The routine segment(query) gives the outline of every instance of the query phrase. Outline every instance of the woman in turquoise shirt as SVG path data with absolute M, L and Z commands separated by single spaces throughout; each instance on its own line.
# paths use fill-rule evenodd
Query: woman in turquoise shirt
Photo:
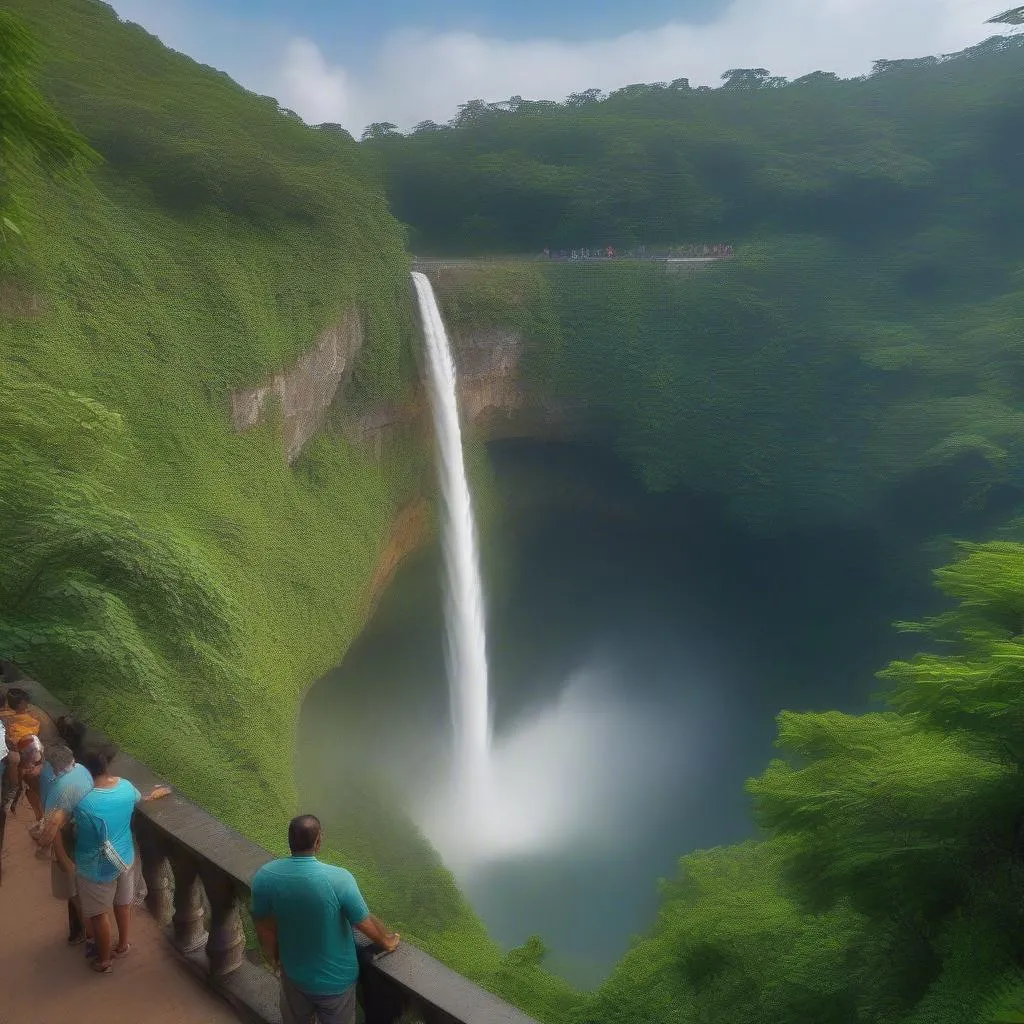
M 132 867 L 135 855 L 131 829 L 132 817 L 137 803 L 167 796 L 170 791 L 167 787 L 156 786 L 145 799 L 130 781 L 111 774 L 110 768 L 115 752 L 107 747 L 86 751 L 83 762 L 93 778 L 94 788 L 78 804 L 74 812 L 76 831 L 75 862 L 77 892 L 96 947 L 96 958 L 91 965 L 99 974 L 112 971 L 112 958 L 126 956 L 130 950 L 129 931 L 134 892 Z M 110 915 L 112 911 L 118 930 L 118 945 L 114 947 Z

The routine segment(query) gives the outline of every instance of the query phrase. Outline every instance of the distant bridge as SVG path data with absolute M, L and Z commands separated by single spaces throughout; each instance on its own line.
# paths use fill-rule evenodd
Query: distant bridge
M 483 266 L 509 264 L 569 264 L 579 266 L 587 266 L 654 263 L 666 265 L 666 269 L 699 269 L 720 262 L 728 262 L 732 257 L 726 256 L 704 257 L 638 256 L 593 257 L 583 258 L 504 255 L 488 257 L 413 257 L 413 264 L 416 269 L 444 268 L 466 266 Z
M 413 257 L 413 269 L 426 272 L 502 266 L 544 266 L 548 265 L 571 266 L 580 270 L 618 266 L 658 265 L 668 273 L 683 273 L 690 274 L 711 268 L 716 264 L 729 262 L 732 257 L 725 256 L 709 257 L 633 256 L 598 257 L 585 258 L 522 256 L 509 255 L 489 257 Z

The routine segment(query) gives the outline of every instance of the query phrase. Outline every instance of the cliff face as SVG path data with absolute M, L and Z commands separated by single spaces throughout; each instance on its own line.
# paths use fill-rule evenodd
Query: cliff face
M 503 328 L 482 327 L 472 330 L 452 333 L 451 340 L 458 376 L 459 403 L 463 429 L 473 437 L 487 440 L 512 437 L 561 438 L 576 436 L 586 429 L 584 403 L 547 396 L 524 384 L 521 368 L 524 344 L 519 332 Z M 425 384 L 420 382 L 405 403 L 380 403 L 356 414 L 347 412 L 342 405 L 338 410 L 338 430 L 347 441 L 372 451 L 378 459 L 390 443 L 400 434 L 414 437 L 424 444 L 432 443 L 431 413 Z
M 476 436 L 491 439 L 514 437 L 561 438 L 578 435 L 586 429 L 583 404 L 545 394 L 538 387 L 527 385 L 522 372 L 524 341 L 518 332 L 505 328 L 480 327 L 471 330 L 453 332 L 451 340 L 457 368 L 460 405 L 464 426 Z
M 315 433 L 328 424 L 349 443 L 371 451 L 378 460 L 400 436 L 419 445 L 432 446 L 433 430 L 425 383 L 419 382 L 408 401 L 380 403 L 358 412 L 346 409 L 341 390 L 363 343 L 363 325 L 356 310 L 348 310 L 338 323 L 324 331 L 297 361 L 256 388 L 235 391 L 230 397 L 232 427 L 241 433 L 264 421 L 276 403 L 280 405 L 285 456 L 292 464 Z M 583 404 L 551 398 L 525 385 L 521 369 L 524 349 L 523 336 L 510 328 L 482 327 L 452 332 L 451 341 L 458 374 L 459 402 L 465 432 L 477 438 L 537 437 L 554 439 L 574 436 L 586 429 Z M 368 590 L 368 615 L 403 560 L 427 541 L 431 528 L 428 502 L 423 495 L 416 495 L 396 514 Z
M 275 375 L 267 382 L 255 388 L 236 391 L 231 396 L 231 417 L 233 429 L 242 432 L 264 420 L 274 399 L 280 404 L 286 458 L 291 464 L 323 423 L 343 380 L 349 372 L 364 340 L 362 320 L 357 311 L 350 308 L 339 321 L 324 331 L 315 342 L 290 368 Z
M 2 279 L 0 283 L 0 316 L 12 319 L 24 319 L 36 317 L 41 315 L 47 310 L 42 296 L 14 280 L 10 279 Z
M 366 622 L 370 619 L 381 597 L 387 589 L 403 561 L 425 544 L 431 536 L 432 526 L 429 503 L 419 496 L 401 508 L 392 521 L 387 538 L 378 559 L 376 567 L 367 592 Z

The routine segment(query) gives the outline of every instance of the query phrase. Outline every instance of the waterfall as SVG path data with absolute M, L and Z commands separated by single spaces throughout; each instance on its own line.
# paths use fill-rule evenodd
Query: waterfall
M 466 475 L 457 402 L 456 371 L 446 330 L 431 284 L 423 273 L 412 273 L 424 330 L 429 390 L 439 462 L 440 483 L 444 512 L 442 535 L 447 580 L 446 627 L 446 655 L 454 746 L 453 781 L 464 795 L 483 795 L 489 779 L 491 738 L 484 606 L 471 495 Z

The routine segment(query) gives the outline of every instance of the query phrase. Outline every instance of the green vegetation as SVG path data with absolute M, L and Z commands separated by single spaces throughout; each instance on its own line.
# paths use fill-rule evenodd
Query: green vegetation
M 174 53 L 94 0 L 8 0 L 41 41 L 36 91 L 31 38 L 7 12 L 0 17 L 3 247 L 0 251 L 0 517 L 0 648 L 214 813 L 276 851 L 296 799 L 289 759 L 301 689 L 338 660 L 362 624 L 369 580 L 391 516 L 412 488 L 423 454 L 411 446 L 380 462 L 335 438 L 321 437 L 289 469 L 274 422 L 238 436 L 229 427 L 228 394 L 289 364 L 341 311 L 358 306 L 368 335 L 347 393 L 354 407 L 408 389 L 413 364 L 404 231 L 390 214 L 365 151 L 336 129 L 308 129 L 287 111 Z M 730 266 L 688 278 L 641 267 L 568 268 L 527 265 L 469 275 L 444 297 L 454 327 L 505 322 L 528 338 L 526 370 L 535 388 L 581 397 L 650 487 L 711 492 L 758 530 L 847 516 L 924 538 L 946 530 L 984 532 L 1007 519 L 1020 497 L 1024 451 L 1024 198 L 1020 40 L 996 40 L 947 61 L 881 62 L 869 79 L 845 83 L 822 73 L 787 85 L 760 71 L 731 72 L 722 91 L 635 85 L 605 100 L 586 92 L 564 103 L 467 104 L 453 127 L 424 126 L 406 139 L 379 125 L 366 148 L 383 164 L 394 207 L 418 250 L 531 251 L 542 246 L 732 241 L 740 255 Z M 538 940 L 502 956 L 431 851 L 406 823 L 371 805 L 350 812 L 370 827 L 331 837 L 335 854 L 355 869 L 375 907 L 426 948 L 547 1022 L 918 1024 L 1019 1018 L 1021 941 L 1024 546 L 1003 541 L 968 547 L 938 578 L 955 607 L 919 628 L 931 652 L 888 668 L 885 713 L 781 715 L 780 758 L 749 786 L 766 839 L 685 857 L 651 934 L 639 940 L 602 989 L 585 1001 L 543 971 Z
M 343 135 L 307 128 L 271 101 L 248 94 L 221 74 L 198 66 L 91 0 L 23 0 L 0 17 L 3 211 L 17 227 L 0 251 L 0 519 L 0 649 L 209 810 L 272 850 L 283 852 L 286 822 L 297 806 L 291 763 L 299 698 L 305 686 L 336 664 L 364 621 L 370 579 L 392 515 L 421 476 L 425 453 L 409 445 L 381 463 L 336 438 L 319 437 L 289 469 L 274 422 L 237 436 L 230 428 L 229 393 L 286 366 L 347 308 L 359 308 L 367 335 L 346 394 L 351 406 L 404 395 L 412 383 L 411 313 L 403 239 L 355 143 Z M 462 970 L 538 1007 L 563 1005 L 570 990 L 532 967 L 518 969 L 492 943 L 432 851 L 408 824 L 376 817 L 370 835 L 333 835 L 332 854 L 354 869 L 375 907 L 410 938 Z M 81 174 L 93 157 L 82 135 L 103 161 Z M 32 33 L 40 41 L 38 66 L 33 63 Z
M 394 502 L 387 469 L 345 446 L 319 441 L 296 473 L 287 469 L 272 425 L 238 437 L 229 429 L 228 392 L 290 362 L 341 310 L 357 302 L 369 325 L 365 365 L 385 389 L 398 390 L 407 323 L 401 238 L 380 196 L 354 175 L 343 180 L 359 204 L 330 219 L 289 218 L 247 196 L 255 221 L 209 202 L 185 212 L 159 202 L 140 173 L 128 177 L 116 147 L 98 132 L 87 137 L 106 162 L 93 175 L 53 181 L 39 161 L 5 165 L 10 195 L 21 211 L 22 237 L 4 247 L 4 282 L 10 308 L 3 324 L 4 505 L 4 646 L 10 654 L 217 812 L 254 829 L 266 820 L 263 808 L 238 796 L 257 785 L 273 807 L 290 808 L 294 792 L 286 765 L 298 690 L 337 657 L 358 627 L 364 588 Z M 164 135 L 163 145 L 194 149 L 205 136 L 214 155 L 214 125 L 234 122 L 242 134 L 275 139 L 305 175 L 329 177 L 328 150 L 319 164 L 289 146 L 289 135 L 316 134 L 261 105 L 220 75 L 204 71 L 138 30 L 121 26 L 106 6 L 83 2 L 14 5 L 44 41 L 42 85 L 78 128 L 104 116 L 128 134 L 134 123 L 104 106 L 116 93 L 179 118 L 179 132 Z M 192 88 L 173 91 L 168 103 L 160 79 L 146 74 L 164 66 Z M 39 295 L 44 312 L 19 314 L 18 296 Z M 353 143 L 330 141 L 353 165 Z M 213 182 L 221 172 L 211 156 L 204 158 Z
M 1019 342 L 1024 311 L 1024 188 L 1019 151 L 1024 115 L 1018 84 L 1024 67 L 1024 38 L 999 38 L 943 61 L 879 62 L 872 76 L 851 82 L 820 75 L 784 85 L 759 73 L 731 74 L 720 91 L 637 85 L 602 100 L 589 94 L 558 104 L 467 105 L 451 125 L 377 137 L 367 143 L 384 167 L 394 208 L 408 224 L 416 251 L 540 251 L 542 246 L 667 244 L 729 240 L 739 255 L 707 272 L 667 274 L 650 264 L 568 265 L 525 262 L 468 274 L 445 303 L 456 323 L 480 314 L 519 328 L 534 342 L 531 372 L 546 391 L 585 399 L 648 486 L 718 494 L 733 514 L 760 530 L 840 518 L 883 523 L 922 536 L 1004 516 L 1024 480 L 1024 419 L 1020 414 L 1024 369 Z
M 1018 39 L 997 39 L 950 59 L 879 63 L 869 78 L 845 82 L 822 73 L 788 85 L 760 71 L 730 73 L 721 91 L 636 85 L 603 100 L 589 93 L 554 103 L 467 104 L 449 127 L 422 125 L 409 137 L 378 129 L 367 142 L 384 166 L 392 199 L 419 252 L 537 252 L 544 247 L 732 242 L 738 256 L 727 265 L 688 276 L 641 264 L 572 266 L 522 261 L 460 273 L 445 292 L 446 315 L 455 325 L 500 324 L 520 330 L 528 341 L 530 377 L 543 392 L 587 398 L 595 424 L 651 488 L 709 493 L 754 530 L 781 531 L 842 519 L 901 533 L 909 546 L 951 532 L 988 539 L 999 533 L 1020 505 L 1024 480 L 1024 181 L 1020 156 L 1024 48 Z M 573 1019 L 578 1024 L 745 1022 L 752 1024 L 929 1024 L 1020 1019 L 1023 951 L 1019 893 L 1024 871 L 1020 730 L 1024 722 L 1024 547 L 1008 540 L 968 546 L 937 578 L 953 609 L 918 628 L 926 653 L 885 670 L 887 711 L 863 715 L 783 713 L 779 718 L 781 758 L 748 785 L 765 839 L 685 856 L 676 880 L 665 883 L 660 918 Z
M 961 560 L 937 573 L 940 588 L 959 605 L 916 629 L 944 644 L 944 654 L 926 654 L 887 669 L 889 711 L 861 716 L 782 713 L 778 744 L 786 754 L 749 785 L 767 840 L 683 857 L 679 879 L 665 887 L 662 911 L 652 935 L 638 942 L 579 1019 L 591 1024 L 633 1021 L 823 1022 L 953 1022 L 1009 1020 L 1020 999 L 1021 913 L 1019 894 L 1024 863 L 1024 792 L 1021 777 L 1024 547 L 1008 542 L 966 547 Z

